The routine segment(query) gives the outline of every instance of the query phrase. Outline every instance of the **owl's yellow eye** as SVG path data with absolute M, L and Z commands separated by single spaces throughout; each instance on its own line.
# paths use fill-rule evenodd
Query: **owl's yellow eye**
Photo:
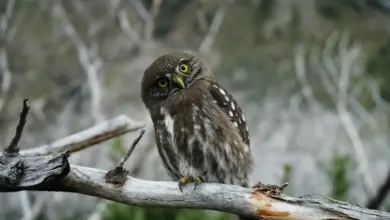
M 168 84 L 168 83 L 167 79 L 163 78 L 161 79 L 159 79 L 158 82 L 158 86 L 162 88 L 165 88 Z
M 182 73 L 187 73 L 189 70 L 189 68 L 187 64 L 180 64 L 179 69 Z

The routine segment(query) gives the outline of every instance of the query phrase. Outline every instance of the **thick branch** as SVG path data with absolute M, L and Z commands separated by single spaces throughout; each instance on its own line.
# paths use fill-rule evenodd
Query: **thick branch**
M 204 183 L 200 185 L 193 191 L 193 186 L 185 187 L 182 194 L 178 188 L 177 183 L 173 182 L 157 181 L 150 181 L 133 178 L 128 176 L 126 181 L 122 187 L 106 183 L 104 177 L 106 171 L 74 165 L 72 165 L 69 174 L 58 180 L 58 174 L 64 174 L 63 168 L 57 168 L 59 172 L 53 175 L 57 181 L 55 185 L 49 182 L 44 182 L 41 184 L 32 187 L 31 180 L 22 177 L 20 184 L 4 187 L 4 183 L 0 182 L 0 188 L 2 192 L 25 190 L 41 190 L 71 192 L 98 197 L 130 205 L 141 206 L 160 207 L 206 209 L 215 210 L 243 215 L 254 216 L 261 216 L 273 219 L 367 219 L 390 218 L 390 213 L 382 212 L 348 204 L 323 197 L 315 198 L 311 196 L 306 196 L 302 198 L 294 198 L 286 196 L 272 198 L 263 193 L 256 190 L 237 186 L 220 184 Z M 61 163 L 66 157 L 56 154 L 55 158 L 61 158 L 61 160 L 42 160 L 40 166 L 43 164 L 48 167 L 53 167 L 57 166 L 62 167 L 68 163 L 65 162 Z M 39 176 L 44 176 L 38 167 L 31 167 L 24 173 L 30 177 Z M 34 161 L 40 160 L 35 156 Z
M 17 155 L 10 155 L 6 153 L 0 153 L 0 192 L 10 192 L 26 190 L 40 190 L 49 191 L 57 189 L 56 181 L 61 179 L 69 173 L 70 170 L 67 158 L 69 154 L 67 153 L 58 153 L 46 156 L 25 157 Z

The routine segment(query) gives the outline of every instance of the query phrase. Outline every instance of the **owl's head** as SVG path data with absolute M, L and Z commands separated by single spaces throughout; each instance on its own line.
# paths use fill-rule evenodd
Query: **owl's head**
M 149 108 L 154 104 L 163 102 L 168 98 L 173 95 L 191 87 L 195 83 L 203 79 L 213 80 L 214 77 L 205 62 L 193 54 L 187 51 L 179 51 L 165 54 L 157 58 L 145 71 L 142 79 L 141 90 L 141 97 L 147 108 Z

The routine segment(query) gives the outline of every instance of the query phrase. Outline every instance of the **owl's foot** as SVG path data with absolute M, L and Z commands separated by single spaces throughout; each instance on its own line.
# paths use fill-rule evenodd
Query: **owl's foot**
M 188 177 L 182 177 L 181 179 L 180 177 L 179 183 L 178 183 L 180 191 L 183 192 L 182 189 L 183 186 L 190 182 L 190 178 Z
M 200 178 L 201 177 L 196 177 L 194 180 L 194 191 L 196 189 L 197 185 L 198 185 L 202 182 Z
M 194 190 L 196 189 L 197 185 L 198 185 L 202 182 L 200 178 L 200 177 L 193 178 L 191 177 L 182 177 L 181 179 L 180 177 L 179 183 L 178 183 L 180 191 L 183 192 L 182 187 L 188 183 L 193 182 L 194 184 Z

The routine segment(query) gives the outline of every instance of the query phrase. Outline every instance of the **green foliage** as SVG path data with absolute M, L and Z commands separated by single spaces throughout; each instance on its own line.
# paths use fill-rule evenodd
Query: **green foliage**
M 348 166 L 350 162 L 350 160 L 349 156 L 339 155 L 336 154 L 333 159 L 333 165 L 330 171 L 329 170 L 329 175 L 332 181 L 332 191 L 330 196 L 335 199 L 347 201 L 348 195 L 349 184 L 347 179 L 348 173 Z
M 289 186 L 283 191 L 288 194 L 292 194 L 290 181 L 292 173 L 292 168 L 291 164 L 285 164 L 283 167 L 283 176 L 281 180 L 281 184 L 285 183 L 289 183 Z
M 123 142 L 122 138 L 115 138 L 112 143 L 112 146 L 109 151 L 108 156 L 113 163 L 117 163 L 123 156 L 124 155 L 126 154 L 126 150 L 124 145 Z
M 221 220 L 228 219 L 229 214 L 220 212 L 212 211 L 197 210 L 185 209 L 161 208 L 152 208 L 129 206 L 117 203 L 110 203 L 105 211 L 102 216 L 102 220 L 156 220 L 154 219 L 163 220 L 196 220 L 200 219 L 217 220 Z

